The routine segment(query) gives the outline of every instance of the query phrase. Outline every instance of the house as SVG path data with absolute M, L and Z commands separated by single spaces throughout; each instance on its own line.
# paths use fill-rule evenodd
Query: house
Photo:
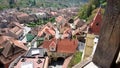
M 28 23 L 29 21 L 29 15 L 26 13 L 20 12 L 16 12 L 15 15 L 20 23 Z
M 65 31 L 69 29 L 70 29 L 70 24 L 68 23 L 63 23 L 61 27 L 60 26 L 59 30 L 62 35 L 64 32 Z
M 29 14 L 28 22 L 29 21 L 30 22 L 34 22 L 38 21 L 38 19 L 36 15 L 34 14 Z
M 12 22 L 12 23 L 8 25 L 9 29 L 9 31 L 8 29 L 9 36 L 14 37 L 14 38 L 19 39 L 23 36 L 24 32 L 23 30 L 23 26 L 20 26 L 22 25 L 17 22 Z
M 78 18 L 77 17 L 74 21 L 74 24 L 76 28 L 78 28 L 84 25 L 86 23 L 84 21 Z
M 72 32 L 72 35 L 76 37 L 79 41 L 84 42 L 85 42 L 85 37 L 87 32 L 88 26 L 89 25 L 85 24 L 84 25 L 78 28 Z
M 66 22 L 67 24 L 67 20 L 62 16 L 58 16 L 57 18 L 56 16 L 56 20 L 55 18 L 57 26 L 59 29 L 63 27 L 65 24 Z
M 99 35 L 100 29 L 102 23 L 102 19 L 101 8 L 99 8 L 94 18 L 89 27 L 89 33 L 92 33 L 96 35 Z
M 59 14 L 57 12 L 53 11 L 50 12 L 51 16 L 57 17 L 56 16 Z
M 14 60 L 21 55 L 25 54 L 26 50 L 27 52 L 27 48 L 26 45 L 25 47 L 23 43 L 13 38 L 6 36 L 0 36 L 0 41 L 1 39 L 0 44 L 0 48 L 2 48 L 0 52 L 0 67 L 4 68 L 8 68 L 9 64 Z
M 41 28 L 41 31 L 38 32 L 38 36 L 40 37 L 44 34 L 49 35 L 53 35 L 54 37 L 55 33 L 54 29 L 47 26 L 44 26 L 42 30 Z
M 74 39 L 69 40 L 71 39 L 52 39 L 50 40 L 45 40 L 43 43 L 43 49 L 44 47 L 47 51 L 48 56 L 51 58 L 55 58 L 58 59 L 56 58 L 61 57 L 65 58 L 72 55 L 76 52 L 76 49 L 78 45 L 78 41 L 76 39 L 72 40 Z
M 69 28 L 68 28 L 65 30 L 64 31 L 61 38 L 63 39 L 66 38 L 72 39 L 72 30 Z
M 19 57 L 10 64 L 9 68 L 48 68 L 48 60 L 49 60 L 47 56 L 45 56 L 45 50 L 41 48 L 32 48 L 23 56 L 21 56 Z

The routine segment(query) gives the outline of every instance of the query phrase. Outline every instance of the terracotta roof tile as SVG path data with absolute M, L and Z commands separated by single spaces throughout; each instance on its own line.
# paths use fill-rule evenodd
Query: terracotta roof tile
M 47 26 L 45 26 L 42 30 L 38 32 L 38 36 L 40 36 L 44 33 L 49 33 L 47 34 L 55 35 L 55 31 Z
M 59 40 L 61 39 L 57 40 L 56 48 L 57 47 L 56 49 L 58 50 L 55 52 L 64 53 L 74 53 L 75 52 L 78 45 L 78 41 L 77 40 L 63 39 Z M 44 41 L 43 46 L 45 48 L 49 51 L 49 47 L 52 41 L 55 41 L 55 39 L 53 39 L 49 41 Z
M 11 40 L 14 44 L 15 45 L 25 50 L 28 50 L 28 48 L 23 44 L 24 43 L 18 40 L 12 39 Z
M 0 36 L 0 44 L 4 43 L 6 40 L 6 39 L 10 38 L 7 36 Z
M 2 41 L 0 45 L 4 47 L 4 51 L 3 49 L 2 53 L 4 57 L 9 57 L 7 56 L 11 55 L 11 49 L 12 45 L 13 45 L 20 48 L 20 49 L 27 50 L 27 47 L 21 42 L 10 37 L 6 36 L 1 36 L 0 38 L 4 40 L 5 41 Z
M 101 26 L 102 20 L 101 8 L 99 8 L 93 20 L 90 25 L 89 33 L 93 33 L 97 35 L 99 34 Z
M 57 22 L 58 23 L 66 23 L 66 19 L 64 17 L 60 16 L 59 16 L 55 19 Z

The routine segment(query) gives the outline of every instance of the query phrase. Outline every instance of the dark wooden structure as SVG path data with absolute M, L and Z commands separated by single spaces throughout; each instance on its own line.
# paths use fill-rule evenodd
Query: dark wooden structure
M 100 34 L 100 37 L 97 48 L 93 57 L 93 62 L 97 65 L 103 68 L 115 68 L 113 67 L 116 62 L 116 60 L 118 56 L 118 54 L 120 50 L 120 0 L 107 0 L 107 6 L 104 18 L 103 19 L 102 26 Z

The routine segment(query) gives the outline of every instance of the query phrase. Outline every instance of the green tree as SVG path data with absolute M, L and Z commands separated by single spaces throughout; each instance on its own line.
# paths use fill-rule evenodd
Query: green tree
M 106 4 L 106 0 L 90 0 L 89 2 L 82 7 L 81 6 L 80 10 L 78 14 L 78 17 L 81 19 L 83 19 L 87 21 L 88 21 L 93 18 L 93 17 L 95 14 L 92 15 L 92 12 L 96 9 L 101 6 L 102 6 L 104 9 L 107 3 Z
M 15 5 L 15 0 L 9 0 L 9 4 L 10 8 L 14 8 L 16 4 Z

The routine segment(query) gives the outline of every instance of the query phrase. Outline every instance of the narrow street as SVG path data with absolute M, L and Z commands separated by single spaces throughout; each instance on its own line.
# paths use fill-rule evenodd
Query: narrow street
M 51 65 L 50 63 L 49 68 L 62 68 L 62 66 L 64 62 L 64 58 L 58 58 L 57 61 L 52 60 Z

